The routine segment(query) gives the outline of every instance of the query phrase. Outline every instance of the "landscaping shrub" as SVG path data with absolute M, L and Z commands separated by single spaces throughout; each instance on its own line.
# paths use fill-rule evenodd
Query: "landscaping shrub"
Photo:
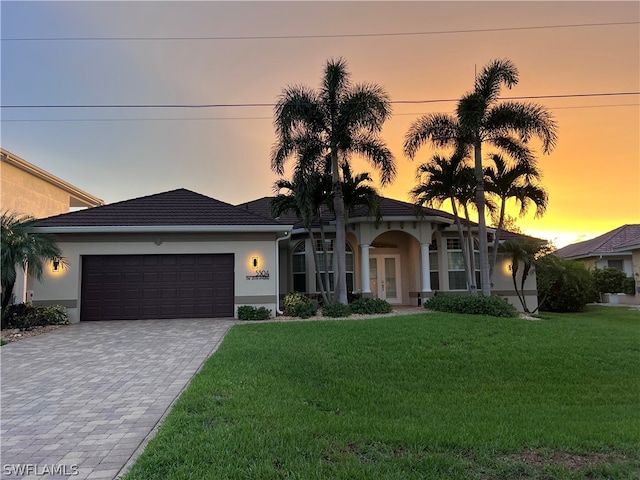
M 264 307 L 257 307 L 245 305 L 238 307 L 238 319 L 247 321 L 248 320 L 266 320 L 271 318 L 271 310 Z
M 625 280 L 627 277 L 625 273 L 617 269 L 608 267 L 603 269 L 596 269 L 592 271 L 593 278 L 595 283 L 595 287 L 600 294 L 605 293 L 619 293 L 623 292 L 624 284 Z
M 351 315 L 351 310 L 349 306 L 341 303 L 331 303 L 323 306 L 322 311 L 323 316 L 334 318 L 343 317 L 347 317 Z
M 376 298 L 359 298 L 350 303 L 349 306 L 352 313 L 359 314 L 379 314 L 390 313 L 392 310 L 392 305 L 388 302 L 382 299 Z
M 441 294 L 433 297 L 424 303 L 425 308 L 443 312 L 469 314 L 484 315 L 499 317 L 516 317 L 518 313 L 517 309 L 501 297 L 497 296 L 484 297 L 480 295 L 476 296 L 467 295 L 445 294 Z
M 65 307 L 59 305 L 45 306 L 35 306 L 29 303 L 22 303 L 8 306 L 5 310 L 3 317 L 3 328 L 16 328 L 22 331 L 31 329 L 38 326 L 57 325 L 69 324 L 68 313 Z
M 289 292 L 284 299 L 284 313 L 285 315 L 303 318 L 308 318 L 317 314 L 317 309 L 312 300 L 302 293 L 296 292 Z
M 632 277 L 626 277 L 623 283 L 622 290 L 623 294 L 624 293 L 627 295 L 634 295 L 636 294 L 636 290 L 635 279 Z
M 536 261 L 536 272 L 538 295 L 540 310 L 558 312 L 575 312 L 583 310 L 587 303 L 596 301 L 599 296 L 594 281 L 593 276 L 582 263 L 572 260 L 567 260 L 551 254 Z

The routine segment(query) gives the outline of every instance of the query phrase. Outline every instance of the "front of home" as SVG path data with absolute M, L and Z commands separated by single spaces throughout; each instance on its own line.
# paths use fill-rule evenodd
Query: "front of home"
M 64 256 L 65 264 L 50 265 L 43 279 L 34 286 L 34 304 L 61 304 L 68 308 L 72 321 L 206 317 L 216 318 L 237 316 L 237 308 L 242 305 L 265 306 L 275 314 L 280 312 L 283 296 L 289 291 L 300 291 L 316 297 L 319 291 L 312 249 L 319 251 L 320 273 L 333 284 L 335 227 L 329 216 L 323 218 L 326 261 L 318 224 L 312 227 L 316 230 L 315 245 L 295 217 L 271 218 L 269 197 L 235 206 L 187 190 L 181 189 L 44 219 L 38 223 L 37 231 L 55 234 Z M 398 305 L 417 305 L 437 292 L 466 292 L 466 285 L 461 246 L 452 215 L 425 207 L 418 213 L 413 205 L 395 200 L 381 198 L 381 219 L 370 218 L 365 208 L 352 212 L 347 223 L 347 288 L 354 295 L 377 297 Z M 493 291 L 519 307 L 505 259 L 499 260 L 494 277 Z M 537 305 L 534 274 L 526 281 L 525 292 L 529 305 Z

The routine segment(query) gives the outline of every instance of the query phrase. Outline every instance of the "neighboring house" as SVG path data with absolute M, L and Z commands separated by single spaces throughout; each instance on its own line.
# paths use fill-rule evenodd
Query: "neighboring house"
M 39 168 L 5 149 L 0 149 L 0 212 L 7 212 L 19 215 L 27 215 L 37 218 L 42 218 L 68 212 L 73 208 L 87 208 L 101 205 L 105 203 L 100 199 Z M 18 277 L 14 289 L 15 302 L 25 302 L 28 298 L 28 293 L 32 288 L 32 279 L 26 278 L 22 271 L 18 271 Z
M 51 265 L 42 282 L 35 285 L 34 304 L 65 304 L 73 321 L 94 320 L 202 317 L 213 318 L 237 316 L 237 308 L 243 305 L 264 306 L 277 313 L 283 297 L 289 290 L 317 294 L 311 248 L 321 248 L 311 245 L 306 231 L 294 216 L 273 219 L 270 214 L 270 197 L 234 206 L 185 189 L 180 189 L 44 219 L 37 223 L 36 231 L 54 233 L 69 265 L 54 272 Z M 460 246 L 452 215 L 423 207 L 421 216 L 417 216 L 413 204 L 382 198 L 382 219 L 378 224 L 362 208 L 349 215 L 347 240 L 347 282 L 350 291 L 381 298 L 395 304 L 416 305 L 437 291 L 466 291 Z M 505 262 L 501 259 L 494 278 L 494 292 L 506 296 L 513 305 L 519 306 Z M 324 220 L 329 250 L 333 250 L 335 227 L 328 214 Z M 536 306 L 535 274 L 526 283 L 527 301 Z M 326 267 L 333 279 L 333 257 L 331 253 Z
M 637 293 L 640 286 L 640 224 L 628 224 L 617 228 L 593 239 L 566 246 L 556 251 L 556 255 L 568 259 L 580 261 L 589 269 L 615 268 L 622 271 L 629 277 L 635 277 Z M 618 298 L 623 303 L 640 304 L 640 295 L 637 294 L 628 298 Z
M 102 200 L 74 186 L 17 156 L 3 149 L 0 149 L 0 210 L 41 218 L 68 212 L 71 208 L 82 207 L 93 207 L 105 204 Z

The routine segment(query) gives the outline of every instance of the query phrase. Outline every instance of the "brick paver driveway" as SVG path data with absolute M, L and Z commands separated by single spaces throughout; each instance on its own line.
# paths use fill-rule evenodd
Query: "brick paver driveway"
M 219 345 L 227 331 L 235 322 L 231 319 L 190 319 L 102 322 L 86 322 L 63 327 L 57 330 L 1 347 L 1 429 L 2 471 L 0 477 L 4 479 L 31 478 L 112 479 L 124 472 L 123 468 L 132 457 L 140 453 L 142 445 L 171 405 L 206 359 Z

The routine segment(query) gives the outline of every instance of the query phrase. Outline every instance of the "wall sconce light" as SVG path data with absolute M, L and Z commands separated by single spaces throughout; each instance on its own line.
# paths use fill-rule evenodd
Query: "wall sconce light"
M 57 259 L 54 259 L 52 263 L 53 269 L 54 272 L 58 272 L 60 268 L 60 260 L 56 258 Z
M 256 269 L 258 268 L 258 258 L 259 257 L 256 256 L 252 257 L 251 262 L 253 268 Z

